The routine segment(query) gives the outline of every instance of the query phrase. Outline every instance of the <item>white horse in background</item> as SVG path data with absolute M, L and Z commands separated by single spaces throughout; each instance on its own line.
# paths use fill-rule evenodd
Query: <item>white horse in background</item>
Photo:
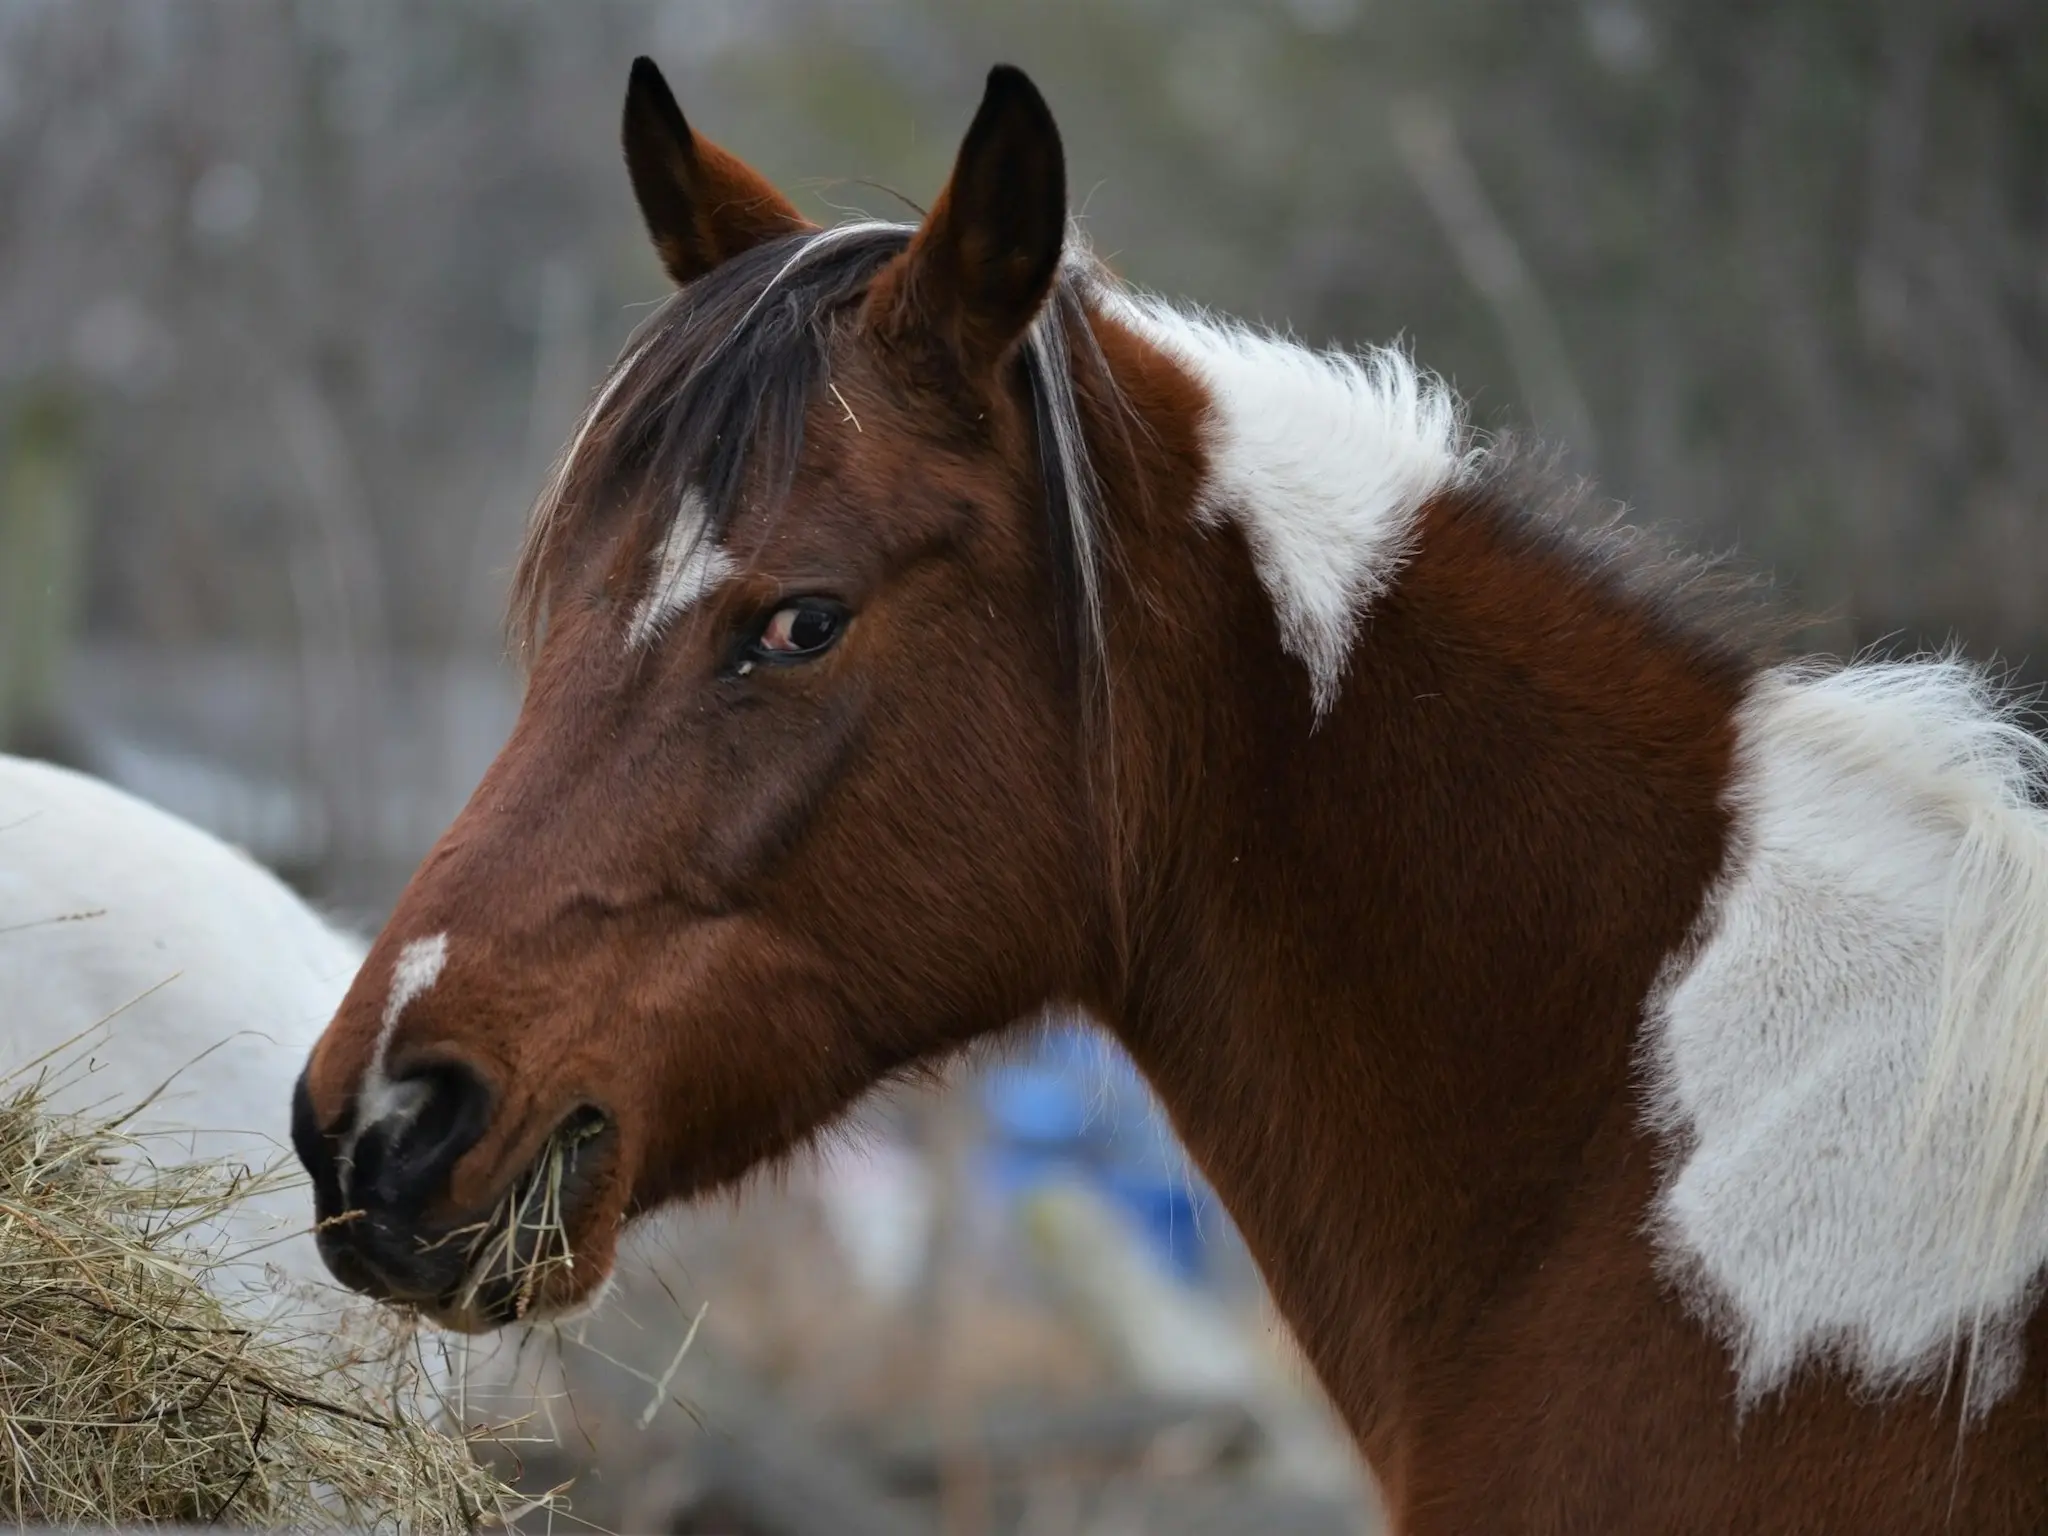
M 161 1166 L 200 1158 L 281 1174 L 260 1180 L 217 1221 L 197 1224 L 189 1238 L 209 1250 L 208 1287 L 255 1322 L 298 1336 L 326 1334 L 371 1311 L 331 1281 L 312 1238 L 313 1202 L 289 1150 L 290 1103 L 295 1080 L 363 958 L 364 941 L 327 923 L 270 871 L 210 834 L 96 779 L 34 761 L 0 755 L 0 1099 L 40 1075 L 53 1109 L 107 1121 L 133 1112 L 120 1128 L 140 1155 Z M 456 1367 L 437 1338 L 419 1349 L 428 1395 L 441 1396 Z
M 289 1105 L 294 1080 L 361 962 L 364 943 L 325 922 L 268 870 L 200 829 L 90 777 L 34 761 L 0 756 L 0 1080 L 42 1064 L 54 1109 L 111 1118 L 149 1101 L 123 1128 L 155 1162 L 228 1159 L 262 1171 L 289 1157 Z M 311 1202 L 306 1190 L 272 1182 L 241 1201 L 226 1236 L 233 1250 L 253 1249 L 297 1283 L 327 1280 L 310 1238 Z

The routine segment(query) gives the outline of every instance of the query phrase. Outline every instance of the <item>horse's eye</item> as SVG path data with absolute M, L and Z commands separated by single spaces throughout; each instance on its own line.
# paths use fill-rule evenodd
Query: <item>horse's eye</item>
M 841 605 L 822 598 L 800 598 L 772 611 L 747 649 L 749 659 L 779 662 L 806 660 L 821 654 L 835 643 L 845 628 L 847 613 Z

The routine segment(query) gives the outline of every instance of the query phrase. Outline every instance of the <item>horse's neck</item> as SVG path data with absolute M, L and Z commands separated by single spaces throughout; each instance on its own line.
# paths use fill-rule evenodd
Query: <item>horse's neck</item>
M 1119 736 L 1134 743 L 1122 771 L 1139 821 L 1132 955 L 1116 1025 L 1240 1226 L 1323 1379 L 1366 1442 L 1398 1433 L 1398 1405 L 1425 1364 L 1440 1378 L 1466 1324 L 1539 1253 L 1584 1178 L 1579 1158 L 1595 1130 L 1635 1111 L 1629 1090 L 1634 1031 L 1661 962 L 1687 935 L 1722 856 L 1726 780 L 1740 675 L 1523 538 L 1478 499 L 1452 492 L 1425 509 L 1415 554 L 1360 627 L 1341 701 L 1313 730 L 1301 666 L 1282 652 L 1245 543 L 1230 532 L 1165 540 L 1135 580 L 1167 583 L 1187 621 L 1143 628 L 1126 656 Z

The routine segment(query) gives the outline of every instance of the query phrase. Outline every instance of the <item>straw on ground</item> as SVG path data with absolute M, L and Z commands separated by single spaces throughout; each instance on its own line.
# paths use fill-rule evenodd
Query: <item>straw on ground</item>
M 208 1289 L 208 1275 L 233 1257 L 193 1246 L 190 1237 L 251 1187 L 247 1170 L 217 1165 L 154 1166 L 113 1125 L 52 1116 L 32 1086 L 0 1084 L 0 1198 L 0 1521 L 109 1526 L 176 1521 L 446 1532 L 501 1524 L 532 1505 L 475 1460 L 469 1441 L 431 1427 L 409 1412 L 408 1378 L 418 1368 L 413 1333 L 395 1314 L 361 1318 L 346 1345 L 312 1327 L 296 1337 L 276 1320 L 244 1317 Z M 503 1426 L 482 1438 L 504 1440 Z

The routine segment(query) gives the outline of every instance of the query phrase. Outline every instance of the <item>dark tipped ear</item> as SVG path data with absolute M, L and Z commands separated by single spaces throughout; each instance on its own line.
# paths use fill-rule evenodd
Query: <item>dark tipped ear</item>
M 656 64 L 642 56 L 632 64 L 624 110 L 622 136 L 625 158 L 638 204 L 666 271 L 681 286 L 740 253 L 774 238 L 813 228 L 770 183 L 735 157 L 692 132 Z
M 904 255 L 877 281 L 869 303 L 876 325 L 899 333 L 924 329 L 952 348 L 964 364 L 975 369 L 991 367 L 1029 326 L 1057 276 L 1066 225 L 1066 198 L 1063 153 L 1057 127 L 1041 95 L 1021 70 L 999 65 L 988 76 L 984 97 L 959 151 L 951 178 Z

